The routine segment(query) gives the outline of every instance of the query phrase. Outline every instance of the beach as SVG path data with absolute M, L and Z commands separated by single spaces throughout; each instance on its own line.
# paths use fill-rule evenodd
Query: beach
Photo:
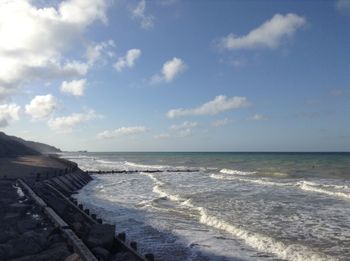
M 350 224 L 349 216 L 350 184 L 349 169 L 350 153 L 160 153 L 113 153 L 67 153 L 62 156 L 78 163 L 81 168 L 90 171 L 94 180 L 72 197 L 111 224 L 116 224 L 116 233 L 126 231 L 130 240 L 137 240 L 140 250 L 154 253 L 156 260 L 289 260 L 295 261 L 314 260 L 347 260 L 349 256 Z
M 92 261 L 103 260 L 117 261 L 122 260 L 153 260 L 153 254 L 147 253 L 143 256 L 137 252 L 137 242 L 126 240 L 126 233 L 115 234 L 115 225 L 105 223 L 102 219 L 83 205 L 74 200 L 71 196 L 86 185 L 92 180 L 90 175 L 80 170 L 74 162 L 54 156 L 35 155 L 12 158 L 1 158 L 0 181 L 0 204 L 4 212 L 1 216 L 1 229 L 3 233 L 0 238 L 0 260 L 63 260 L 67 261 L 82 260 Z

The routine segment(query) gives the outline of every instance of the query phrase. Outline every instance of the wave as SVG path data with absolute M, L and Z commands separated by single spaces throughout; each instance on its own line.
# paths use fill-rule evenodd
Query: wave
M 342 186 L 338 185 L 324 184 L 320 184 L 308 181 L 300 181 L 292 183 L 292 182 L 285 183 L 279 182 L 275 182 L 263 179 L 258 179 L 244 178 L 232 176 L 228 176 L 213 174 L 209 176 L 214 179 L 225 180 L 238 180 L 238 181 L 251 183 L 270 186 L 279 186 L 284 187 L 297 188 L 307 192 L 318 193 L 323 194 L 334 197 L 344 199 L 350 199 L 350 192 L 328 190 L 327 188 L 334 189 L 349 189 L 349 187 L 345 185 Z
M 297 244 L 288 245 L 273 238 L 259 233 L 254 233 L 242 228 L 236 226 L 207 213 L 205 208 L 196 206 L 192 204 L 191 199 L 185 199 L 178 195 L 173 195 L 167 192 L 163 189 L 164 183 L 157 179 L 154 175 L 147 173 L 141 173 L 142 175 L 146 175 L 152 179 L 155 183 L 153 191 L 161 196 L 171 200 L 177 202 L 181 205 L 192 209 L 198 211 L 199 215 L 199 222 L 206 225 L 217 229 L 226 231 L 236 237 L 241 239 L 248 245 L 260 251 L 273 254 L 279 258 L 295 261 L 302 261 L 306 260 L 317 261 L 327 261 L 336 260 L 324 254 L 315 252 L 303 245 Z
M 263 179 L 259 179 L 243 178 L 236 176 L 227 176 L 215 174 L 211 174 L 210 177 L 214 179 L 229 180 L 236 180 L 244 182 L 253 183 L 262 185 L 277 186 L 291 186 L 294 184 L 288 183 L 283 183 L 275 182 Z
M 243 228 L 237 227 L 222 220 L 212 215 L 208 215 L 206 209 L 199 207 L 197 207 L 200 213 L 200 222 L 209 226 L 213 227 L 217 229 L 223 230 L 241 239 L 248 245 L 260 251 L 270 253 L 276 255 L 278 258 L 283 259 L 295 261 L 302 261 L 306 260 L 315 261 L 327 261 L 336 260 L 331 257 L 321 253 L 315 252 L 311 250 L 307 247 L 303 245 L 297 244 L 292 244 L 288 245 L 282 242 L 278 241 L 271 237 L 262 234 L 256 233 L 251 232 Z
M 170 169 L 173 167 L 166 165 L 151 165 L 141 164 L 125 161 L 124 163 L 129 166 L 141 169 L 152 169 L 159 170 L 166 169 Z
M 323 188 L 338 188 L 342 186 L 334 185 L 328 185 L 318 184 L 313 182 L 303 181 L 299 181 L 297 185 L 299 188 L 305 191 L 314 192 L 324 194 L 335 197 L 350 199 L 350 193 L 339 191 L 333 191 L 325 189 Z
M 229 169 L 225 169 L 225 168 L 220 170 L 220 173 L 234 175 L 239 175 L 243 176 L 248 175 L 253 175 L 257 173 L 258 172 L 252 171 L 253 172 L 244 171 Z

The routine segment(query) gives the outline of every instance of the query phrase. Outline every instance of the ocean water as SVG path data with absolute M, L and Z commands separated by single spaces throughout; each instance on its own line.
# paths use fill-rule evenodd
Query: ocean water
M 291 260 L 296 261 L 315 260 L 350 260 L 350 153 L 64 153 L 62 156 L 78 163 L 83 170 L 139 170 L 133 173 L 93 175 L 94 180 L 75 195 L 77 199 L 108 222 L 116 224 L 116 233 L 125 231 L 129 240 L 137 240 L 139 249 L 144 253 L 153 252 L 158 260 Z M 142 172 L 146 170 L 158 170 L 161 172 L 152 173 Z

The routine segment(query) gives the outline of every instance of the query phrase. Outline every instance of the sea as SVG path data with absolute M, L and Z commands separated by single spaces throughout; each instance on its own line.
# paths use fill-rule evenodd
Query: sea
M 219 153 L 215 152 L 199 153 L 162 152 L 136 153 L 99 153 L 78 152 L 74 153 L 62 153 L 63 157 L 78 163 L 80 168 L 88 171 L 125 170 L 138 172 L 106 174 L 94 174 L 92 181 L 75 195 L 76 199 L 107 222 L 116 225 L 116 233 L 126 232 L 128 241 L 137 241 L 140 253 L 154 253 L 156 260 L 270 260 L 315 261 L 350 260 L 350 153 Z

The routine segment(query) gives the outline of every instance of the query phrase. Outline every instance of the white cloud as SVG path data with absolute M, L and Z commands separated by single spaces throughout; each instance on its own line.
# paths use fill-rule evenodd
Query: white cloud
M 98 134 L 97 137 L 103 139 L 114 138 L 118 136 L 124 136 L 139 134 L 145 132 L 149 130 L 145 127 L 143 126 L 134 126 L 132 127 L 123 127 L 113 130 L 106 130 Z
M 341 89 L 333 89 L 330 91 L 330 95 L 335 97 L 339 97 L 345 95 L 345 91 Z
M 170 128 L 170 129 L 175 130 L 191 129 L 198 126 L 198 123 L 196 122 L 190 122 L 186 121 L 181 124 L 177 125 L 172 125 Z
M 261 114 L 257 114 L 253 115 L 250 119 L 256 121 L 266 120 L 269 119 L 265 116 Z
M 96 114 L 94 110 L 90 110 L 84 113 L 74 113 L 70 115 L 61 117 L 57 117 L 53 119 L 50 119 L 48 123 L 49 127 L 54 130 L 59 131 L 67 132 L 72 131 L 73 128 L 78 125 L 89 121 L 96 118 L 101 117 L 101 116 Z
M 161 133 L 153 136 L 155 137 L 153 138 L 158 139 L 165 139 L 170 138 L 170 134 L 168 133 Z
M 141 0 L 137 5 L 132 11 L 132 16 L 136 19 L 140 20 L 141 26 L 141 28 L 145 29 L 149 29 L 153 27 L 154 25 L 154 16 L 146 14 L 146 2 L 145 0 Z
M 97 20 L 106 21 L 105 11 L 107 7 L 106 0 L 67 0 L 60 3 L 44 7 L 39 7 L 35 6 L 35 1 L 27 0 L 22 0 L 18 1 L 0 1 L 0 58 L 0 97 L 5 98 L 15 93 L 21 85 L 34 81 L 38 81 L 68 77 L 76 77 L 86 74 L 89 66 L 83 62 L 77 60 L 67 59 L 64 54 L 71 48 L 81 43 L 81 36 L 89 25 Z
M 141 50 L 139 49 L 132 49 L 128 50 L 125 56 L 119 58 L 115 64 L 114 63 L 114 67 L 118 72 L 122 71 L 125 67 L 132 68 L 135 64 L 136 60 L 141 56 Z
M 74 80 L 69 82 L 65 81 L 62 83 L 60 88 L 62 92 L 68 93 L 71 94 L 75 96 L 82 96 L 84 93 L 86 83 L 86 79 L 82 79 L 78 80 Z
M 187 137 L 193 134 L 192 133 L 193 128 L 197 127 L 198 125 L 198 123 L 196 122 L 190 122 L 186 121 L 181 124 L 171 126 L 170 129 L 176 131 L 175 134 L 176 136 L 181 137 Z
M 167 112 L 167 118 L 173 118 L 182 116 L 197 115 L 214 115 L 228 110 L 239 109 L 237 108 L 248 107 L 249 103 L 246 97 L 234 97 L 228 98 L 224 95 L 220 95 L 215 97 L 215 99 L 195 108 L 187 109 L 180 108 L 178 109 L 173 109 Z
M 187 137 L 191 135 L 192 135 L 193 131 L 194 128 L 198 127 L 198 123 L 196 122 L 192 122 L 186 121 L 180 124 L 176 124 L 169 126 L 170 132 L 166 133 L 161 133 L 157 135 L 154 136 L 155 139 L 165 139 L 173 137 L 181 137 L 179 138 Z
M 170 83 L 169 82 L 173 81 L 176 76 L 183 72 L 186 68 L 184 61 L 176 57 L 172 58 L 174 59 L 169 60 L 164 63 L 160 74 L 157 74 L 152 77 L 151 82 L 153 83 L 166 82 Z
M 97 43 L 99 44 L 89 45 L 87 48 L 86 52 L 86 56 L 88 63 L 90 66 L 94 64 L 97 61 L 101 59 L 101 57 L 105 56 L 106 55 L 110 57 L 112 57 L 115 55 L 111 48 L 115 48 L 116 46 L 113 40 L 108 40 L 110 41 L 103 42 Z
M 272 48 L 270 49 L 277 48 L 281 44 L 284 39 L 292 37 L 297 30 L 302 27 L 306 23 L 306 19 L 302 17 L 295 14 L 290 13 L 285 15 L 278 14 L 274 15 L 271 19 L 265 22 L 257 28 L 256 28 L 251 31 L 246 35 L 242 36 L 237 36 L 233 34 L 230 34 L 219 41 L 219 46 L 225 49 L 231 50 L 238 49 Z
M 50 94 L 46 95 L 40 96 L 35 96 L 28 105 L 25 106 L 25 112 L 30 115 L 33 119 L 44 119 L 48 117 L 52 114 L 55 109 L 57 105 L 55 98 Z
M 10 123 L 8 122 L 15 120 L 19 120 L 19 118 L 20 106 L 19 106 L 15 104 L 2 104 L 4 105 L 0 105 L 0 128 L 5 127 Z
M 350 0 L 339 0 L 337 1 L 336 2 L 336 9 L 341 12 L 345 13 L 350 14 Z
M 231 121 L 227 118 L 223 118 L 225 119 L 220 119 L 213 122 L 212 121 L 212 126 L 217 127 L 225 126 L 226 125 L 230 123 Z

